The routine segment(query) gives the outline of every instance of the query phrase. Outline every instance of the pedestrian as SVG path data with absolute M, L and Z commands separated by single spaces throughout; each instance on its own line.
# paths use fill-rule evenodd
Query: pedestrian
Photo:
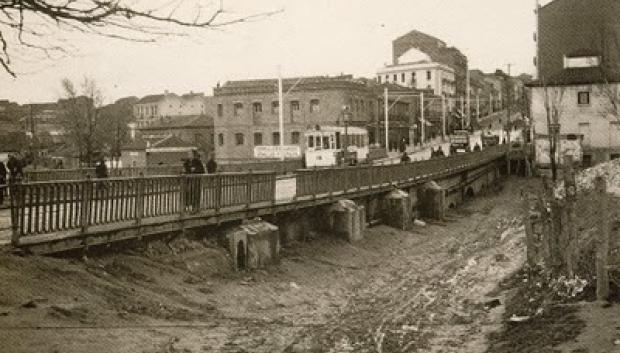
M 191 177 L 189 180 L 188 191 L 189 189 L 189 202 L 194 212 L 198 211 L 200 206 L 201 182 L 201 177 Z M 195 150 L 192 152 L 193 156 L 190 162 L 191 174 L 205 174 L 205 169 L 203 164 L 200 158 L 200 154 Z
M 95 169 L 95 172 L 96 178 L 101 179 L 107 178 L 108 176 L 108 172 L 107 167 L 103 158 L 101 158 L 98 163 Z
M 182 158 L 183 169 L 183 173 L 186 174 L 191 174 L 192 170 L 191 166 L 191 162 L 190 159 L 186 158 L 184 158 L 183 160 Z
M 404 151 L 401 157 L 401 163 L 406 163 L 411 161 L 411 160 L 407 153 L 405 152 Z
M 4 162 L 0 161 L 0 204 L 1 206 L 4 202 L 4 197 L 7 179 L 7 170 L 5 166 Z
M 95 177 L 98 179 L 106 179 L 108 176 L 108 172 L 107 167 L 103 158 L 101 158 L 95 168 Z M 107 188 L 107 186 L 104 181 L 100 180 L 96 182 L 96 188 L 97 194 L 103 193 Z
M 206 166 L 207 172 L 208 174 L 212 174 L 216 173 L 217 169 L 217 163 L 215 160 L 214 155 L 212 152 Z
M 193 151 L 193 157 L 191 161 L 191 173 L 194 174 L 205 174 L 205 169 L 203 164 L 200 158 L 200 154 L 196 151 Z

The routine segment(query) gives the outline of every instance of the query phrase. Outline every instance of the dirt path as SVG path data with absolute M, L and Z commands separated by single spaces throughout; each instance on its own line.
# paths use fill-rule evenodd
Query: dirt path
M 151 244 L 147 251 L 99 257 L 84 262 L 44 258 L 22 258 L 0 254 L 0 339 L 6 352 L 108 352 L 114 346 L 113 352 L 347 352 L 484 352 L 486 332 L 495 328 L 497 314 L 485 309 L 486 295 L 502 279 L 519 267 L 523 260 L 522 232 L 513 220 L 519 207 L 514 201 L 525 181 L 512 180 L 502 193 L 477 200 L 452 213 L 447 221 L 404 232 L 381 226 L 369 229 L 364 240 L 354 245 L 325 236 L 284 250 L 283 263 L 267 270 L 250 273 L 228 273 L 229 259 L 224 252 L 209 242 L 179 241 L 172 244 Z

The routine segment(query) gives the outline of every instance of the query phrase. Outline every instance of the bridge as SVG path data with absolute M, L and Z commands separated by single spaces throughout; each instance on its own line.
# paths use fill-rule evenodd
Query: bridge
M 292 174 L 279 174 L 272 172 L 221 173 L 209 175 L 190 175 L 133 177 L 16 183 L 11 185 L 10 228 L 10 245 L 28 252 L 42 254 L 54 253 L 167 233 L 183 232 L 187 230 L 259 217 L 267 218 L 276 223 L 286 222 L 286 215 L 300 210 L 334 204 L 340 200 L 354 200 L 367 206 L 370 218 L 374 212 L 371 203 L 396 189 L 411 193 L 429 181 L 435 181 L 443 190 L 443 207 L 456 205 L 466 197 L 479 192 L 497 179 L 499 166 L 506 158 L 507 150 L 506 146 L 494 146 L 481 151 L 422 161 L 396 164 L 320 169 L 301 169 Z

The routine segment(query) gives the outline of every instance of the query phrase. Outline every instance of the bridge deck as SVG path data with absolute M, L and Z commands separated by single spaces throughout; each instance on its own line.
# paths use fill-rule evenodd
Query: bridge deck
M 185 229 L 271 214 L 328 203 L 343 198 L 352 198 L 389 191 L 393 187 L 404 187 L 451 176 L 464 171 L 484 167 L 505 155 L 505 150 L 498 146 L 484 151 L 433 160 L 384 166 L 372 166 L 318 170 L 299 170 L 294 176 L 280 177 L 268 172 L 166 177 L 132 178 L 30 183 L 13 185 L 12 193 L 15 206 L 11 216 L 9 210 L 0 211 L 0 245 L 12 239 L 13 245 L 27 248 L 35 252 L 53 252 Z M 9 229 L 12 222 L 16 227 L 15 234 Z

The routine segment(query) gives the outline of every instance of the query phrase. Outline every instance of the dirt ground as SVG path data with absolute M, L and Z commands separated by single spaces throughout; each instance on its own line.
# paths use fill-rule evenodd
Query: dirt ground
M 486 352 L 486 335 L 501 328 L 503 308 L 484 305 L 497 298 L 503 304 L 504 298 L 494 290 L 499 282 L 517 271 L 524 262 L 523 230 L 518 219 L 518 192 L 532 181 L 513 179 L 506 183 L 502 192 L 479 198 L 450 213 L 445 222 L 435 222 L 407 231 L 398 231 L 382 225 L 367 230 L 364 240 L 353 244 L 324 235 L 283 249 L 281 263 L 265 270 L 239 273 L 230 272 L 230 258 L 211 240 L 176 240 L 171 243 L 153 242 L 145 250 L 127 250 L 120 254 L 109 253 L 80 260 L 28 257 L 0 254 L 0 339 L 2 352 L 55 352 L 62 353 L 103 352 L 151 353 L 190 352 Z

